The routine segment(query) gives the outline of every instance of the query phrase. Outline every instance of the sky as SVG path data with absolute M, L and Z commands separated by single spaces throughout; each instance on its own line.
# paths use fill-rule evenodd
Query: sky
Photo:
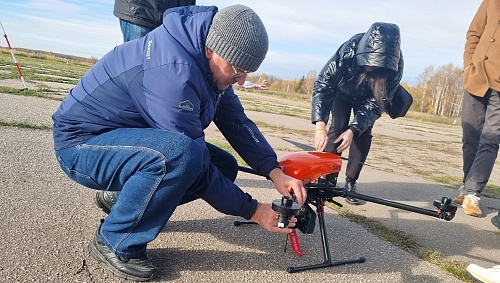
M 373 22 L 388 22 L 398 24 L 401 32 L 401 47 L 405 62 L 403 80 L 411 85 L 415 85 L 420 74 L 429 66 L 437 67 L 450 63 L 461 68 L 465 41 L 465 35 L 470 23 L 482 0 L 323 0 L 307 1 L 285 0 L 242 0 L 238 1 L 228 0 L 217 1 L 197 0 L 197 5 L 216 5 L 220 9 L 233 4 L 243 4 L 253 9 L 263 21 L 269 35 L 269 51 L 257 74 L 265 73 L 283 79 L 298 79 L 312 71 L 319 72 L 341 44 L 357 33 L 366 32 Z M 100 58 L 123 41 L 118 20 L 113 14 L 113 0 L 0 0 L 0 20 L 5 30 L 0 33 L 6 34 L 15 54 L 15 48 L 26 48 L 78 56 Z M 0 40 L 0 46 L 7 47 L 5 38 Z

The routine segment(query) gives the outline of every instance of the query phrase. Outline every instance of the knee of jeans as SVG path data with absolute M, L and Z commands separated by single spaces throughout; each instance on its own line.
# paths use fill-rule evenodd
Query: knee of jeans
M 204 164 L 208 165 L 208 151 L 205 147 L 194 141 L 188 138 L 189 139 L 180 140 L 177 146 L 178 153 L 178 157 L 176 161 L 176 166 L 183 167 L 186 173 L 189 173 L 194 176 L 198 176 L 203 170 Z

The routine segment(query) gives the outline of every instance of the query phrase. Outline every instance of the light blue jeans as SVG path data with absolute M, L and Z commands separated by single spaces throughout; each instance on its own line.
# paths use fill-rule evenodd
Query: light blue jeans
M 146 27 L 139 25 L 120 19 L 119 20 L 121 29 L 124 41 L 125 42 L 142 37 L 152 30 L 151 28 Z
M 198 191 L 203 185 L 200 179 L 208 169 L 203 167 L 204 151 L 190 138 L 181 134 L 159 129 L 124 129 L 110 131 L 90 139 L 87 143 L 56 151 L 56 157 L 62 169 L 72 180 L 86 187 L 98 190 L 120 191 L 120 197 L 100 228 L 101 240 L 117 255 L 123 258 L 136 258 L 144 255 L 148 243 L 157 237 L 178 205 L 198 198 L 203 192 Z M 238 169 L 236 160 L 229 153 L 212 145 L 207 144 L 211 156 L 221 172 L 233 182 L 236 177 Z

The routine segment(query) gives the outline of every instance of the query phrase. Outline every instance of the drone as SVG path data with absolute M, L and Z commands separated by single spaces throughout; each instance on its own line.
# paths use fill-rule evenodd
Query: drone
M 317 219 L 322 243 L 324 259 L 322 263 L 286 268 L 289 273 L 354 263 L 362 263 L 367 260 L 363 257 L 337 261 L 332 261 L 328 239 L 325 226 L 324 209 L 326 203 L 330 202 L 342 207 L 340 203 L 334 200 L 335 197 L 350 197 L 408 211 L 430 216 L 449 221 L 454 218 L 457 207 L 448 196 L 432 202 L 436 210 L 426 209 L 402 203 L 353 192 L 337 186 L 337 178 L 342 166 L 342 157 L 335 154 L 326 152 L 304 151 L 287 154 L 278 160 L 284 173 L 301 181 L 307 192 L 307 198 L 303 206 L 295 202 L 294 196 L 285 196 L 272 202 L 272 209 L 278 213 L 277 227 L 286 228 L 290 217 L 298 218 L 293 232 L 289 234 L 292 248 L 298 255 L 302 255 L 298 241 L 296 229 L 305 234 L 313 234 Z M 239 171 L 261 176 L 257 171 L 247 167 L 239 166 Z M 233 225 L 250 224 L 254 222 L 245 222 L 235 221 Z

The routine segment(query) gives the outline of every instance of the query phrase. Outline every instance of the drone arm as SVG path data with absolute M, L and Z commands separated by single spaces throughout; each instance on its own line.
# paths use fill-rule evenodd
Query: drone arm
M 238 170 L 244 172 L 256 175 L 259 176 L 266 177 L 268 176 L 264 176 L 255 170 L 251 168 L 242 166 L 238 166 Z
M 438 213 L 432 210 L 426 209 L 405 204 L 392 201 L 371 196 L 361 194 L 352 192 L 346 192 L 346 196 L 363 200 L 370 202 L 376 203 L 391 207 L 422 214 L 431 216 L 438 217 Z
M 402 203 L 392 201 L 358 193 L 354 192 L 347 191 L 344 196 L 355 198 L 375 203 L 404 210 L 421 214 L 435 217 L 449 221 L 454 217 L 456 210 L 456 206 L 451 204 L 451 200 L 445 197 L 440 201 L 435 200 L 434 204 L 438 209 L 438 211 L 427 209 L 422 208 Z
M 454 218 L 457 207 L 451 203 L 451 199 L 444 197 L 440 200 L 434 200 L 434 205 L 437 209 L 437 211 L 422 208 L 398 202 L 388 200 L 354 192 L 339 188 L 331 185 L 319 184 L 309 184 L 305 186 L 308 188 L 308 202 L 313 203 L 317 198 L 328 201 L 332 201 L 336 197 L 349 197 L 356 198 L 367 201 L 412 212 L 439 218 L 449 221 Z

